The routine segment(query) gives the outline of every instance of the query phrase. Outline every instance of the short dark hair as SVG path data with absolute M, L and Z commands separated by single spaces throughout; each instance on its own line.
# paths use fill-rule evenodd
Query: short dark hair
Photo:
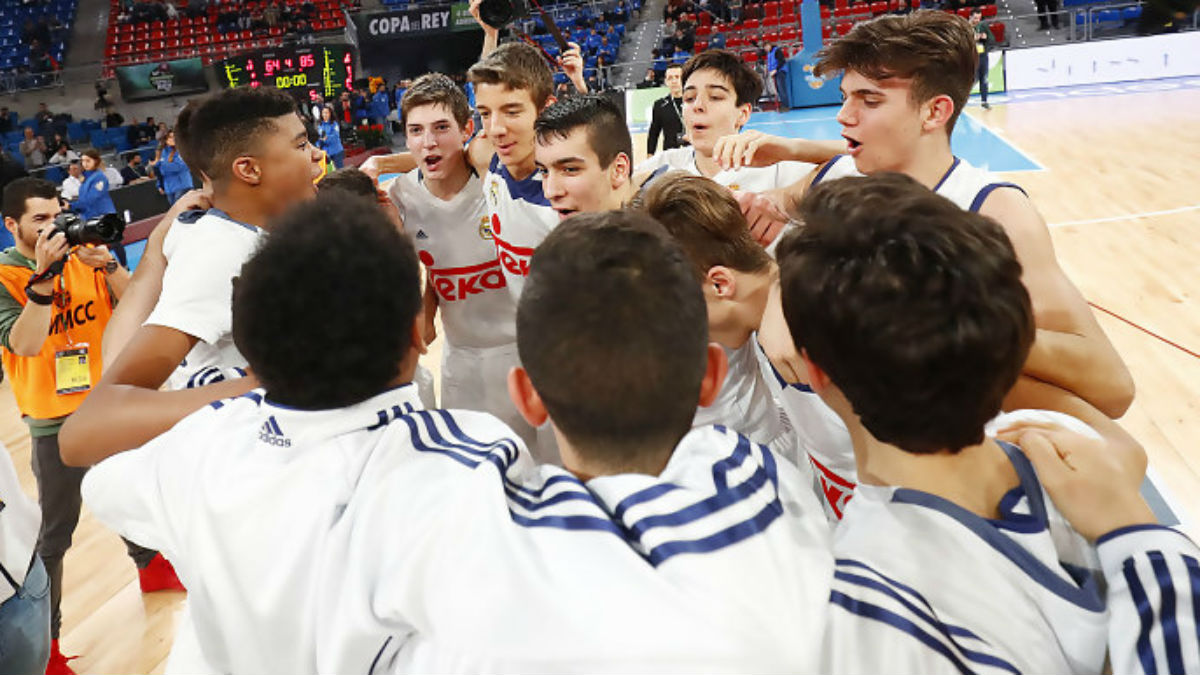
M 671 63 L 664 69 L 664 73 L 669 70 L 676 69 L 683 70 L 683 64 L 675 63 Z
M 31 177 L 22 177 L 11 181 L 4 187 L 2 201 L 3 216 L 18 221 L 25 215 L 28 199 L 32 198 L 53 199 L 58 197 L 57 187 L 52 183 L 43 179 Z
M 501 45 L 471 67 L 467 74 L 469 79 L 474 85 L 485 84 L 501 84 L 512 90 L 528 90 L 535 108 L 541 109 L 552 94 L 553 90 L 553 75 L 549 67 L 537 49 L 522 42 L 511 42 Z
M 471 118 L 471 109 L 464 91 L 446 75 L 439 73 L 428 73 L 418 78 L 405 92 L 400 103 L 402 125 L 406 123 L 408 113 L 416 107 L 433 104 L 445 106 L 450 112 L 460 127 L 464 127 Z
M 664 226 L 690 258 L 696 278 L 702 281 L 713 266 L 721 265 L 741 272 L 758 273 L 768 270 L 772 263 L 770 256 L 752 236 L 739 204 L 728 189 L 707 178 L 679 171 L 669 173 L 653 181 L 637 199 L 637 205 Z
M 985 423 L 1000 412 L 1002 400 L 1016 382 L 1033 341 L 1035 328 L 1029 295 L 1021 279 L 1021 268 L 1005 231 L 991 219 L 964 210 L 903 174 L 882 173 L 821 183 L 810 191 L 799 207 L 806 226 L 786 236 L 778 246 L 783 311 L 795 342 L 844 394 L 868 431 L 881 441 L 913 453 L 954 452 L 983 441 Z
M 693 73 L 702 70 L 715 70 L 729 80 L 735 92 L 737 105 L 753 104 L 763 92 L 763 83 L 761 77 L 736 54 L 726 49 L 710 49 L 694 55 L 683 65 L 682 82 L 685 86 Z
M 200 104 L 197 100 L 191 100 L 181 110 L 176 119 L 174 127 L 168 127 L 168 135 L 174 135 L 176 152 L 190 168 L 195 169 L 207 174 L 205 167 L 201 167 L 193 158 L 187 146 L 187 128 L 193 114 Z M 165 148 L 166 142 L 165 134 L 160 144 Z
M 611 469 L 641 465 L 648 447 L 674 446 L 691 428 L 705 371 L 708 334 L 706 306 L 687 259 L 658 223 L 641 213 L 629 210 L 575 215 L 554 229 L 534 253 L 516 314 L 519 356 L 556 427 L 589 459 Z
M 420 273 L 414 248 L 374 203 L 322 194 L 314 201 L 293 207 L 275 220 L 266 241 L 243 266 L 234 288 L 232 331 L 234 342 L 275 402 L 307 410 L 339 408 L 360 402 L 385 390 L 398 376 L 401 363 L 409 348 L 413 324 L 421 308 Z M 312 307 L 322 307 L 320 320 L 313 321 Z
M 241 87 L 222 91 L 203 100 L 187 119 L 186 133 L 188 156 L 194 160 L 198 168 L 215 181 L 231 177 L 231 165 L 234 159 L 251 152 L 263 132 L 274 130 L 273 119 L 289 114 L 296 114 L 296 103 L 289 95 L 271 87 Z M 177 146 L 179 141 L 177 130 Z
M 828 73 L 852 71 L 876 81 L 896 78 L 913 80 L 909 98 L 913 104 L 923 103 L 939 95 L 948 95 L 952 100 L 955 108 L 946 125 L 948 136 L 966 104 L 975 80 L 978 57 L 974 31 L 966 19 L 940 10 L 920 10 L 904 15 L 885 15 L 858 23 L 844 36 L 825 45 L 819 53 L 814 73 L 820 77 Z
M 633 155 L 632 140 L 621 110 L 613 101 L 602 95 L 586 94 L 566 98 L 549 106 L 540 113 L 535 123 L 537 142 L 544 144 L 548 138 L 566 139 L 575 129 L 586 127 L 589 148 L 597 155 L 602 167 L 609 167 L 618 154 L 624 153 L 632 163 Z
M 369 175 L 357 168 L 343 168 L 330 173 L 322 178 L 317 184 L 318 193 L 336 189 L 358 196 L 366 197 L 374 201 L 377 196 L 377 189 L 375 181 Z

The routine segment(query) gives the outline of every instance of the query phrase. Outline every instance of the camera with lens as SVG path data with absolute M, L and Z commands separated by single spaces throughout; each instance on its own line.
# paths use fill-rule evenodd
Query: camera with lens
M 57 215 L 53 222 L 54 233 L 61 232 L 65 235 L 67 242 L 70 246 L 108 244 L 118 243 L 122 240 L 126 224 L 122 217 L 114 213 L 105 214 L 92 219 L 85 220 L 75 212 L 65 211 Z
M 491 27 L 499 29 L 504 27 L 518 17 L 524 17 L 529 15 L 529 8 L 520 0 L 483 0 L 479 6 L 480 19 Z

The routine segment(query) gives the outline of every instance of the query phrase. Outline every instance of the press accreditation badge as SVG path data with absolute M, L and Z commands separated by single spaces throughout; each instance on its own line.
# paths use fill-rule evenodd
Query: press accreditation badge
M 88 345 L 75 345 L 68 349 L 55 352 L 56 394 L 63 395 L 86 391 L 91 388 Z

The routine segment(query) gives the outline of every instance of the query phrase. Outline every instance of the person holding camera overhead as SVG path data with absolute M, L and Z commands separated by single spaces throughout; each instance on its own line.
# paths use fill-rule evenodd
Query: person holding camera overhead
M 36 548 L 50 579 L 51 607 L 51 651 L 49 672 L 71 672 L 57 642 L 61 619 L 63 560 L 80 516 L 80 485 L 86 470 L 64 466 L 59 455 L 58 432 L 66 417 L 76 409 L 101 376 L 101 337 L 111 315 L 113 302 L 125 289 L 131 276 L 103 246 L 80 245 L 100 239 L 98 230 L 63 209 L 55 186 L 46 180 L 25 177 L 12 181 L 3 189 L 2 208 L 5 224 L 16 244 L 0 253 L 0 358 L 32 440 L 31 457 L 39 495 L 41 522 Z M 126 543 L 137 566 L 143 592 L 181 587 L 169 564 L 158 553 Z M 103 174 L 94 163 L 84 187 L 90 193 Z

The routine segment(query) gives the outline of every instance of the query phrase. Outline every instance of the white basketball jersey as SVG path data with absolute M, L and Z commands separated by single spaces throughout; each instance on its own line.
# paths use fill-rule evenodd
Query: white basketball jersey
M 332 571 L 319 664 L 321 672 L 410 672 L 602 673 L 607 672 L 815 672 L 831 573 L 827 525 L 804 474 L 739 434 L 716 427 L 694 430 L 682 440 L 660 476 L 629 474 L 598 477 L 584 482 L 558 467 L 536 465 L 502 425 L 485 415 L 454 410 L 410 414 L 391 426 L 395 451 L 378 454 L 343 517 L 347 566 Z
M 958 673 L 1101 673 L 1105 663 L 1108 616 L 1093 573 L 1100 568 L 1093 548 L 1068 526 L 1045 493 L 1030 462 L 1018 448 L 1001 443 L 1021 482 L 998 503 L 1001 519 L 989 520 L 935 495 L 911 489 L 860 484 L 834 536 L 834 554 L 837 559 L 822 673 Z M 1000 425 L 1026 418 L 1018 413 L 1004 416 Z
M 841 519 L 847 503 L 853 495 L 857 481 L 857 471 L 853 446 L 848 430 L 838 415 L 807 385 L 788 383 L 779 375 L 755 339 L 755 351 L 763 380 L 782 409 L 794 433 L 798 452 L 788 458 L 799 463 L 807 463 L 811 465 L 828 514 L 834 519 Z
M 484 194 L 491 221 L 491 228 L 498 258 L 510 293 L 514 301 L 518 300 L 529 270 L 529 261 L 535 249 L 559 223 L 559 214 L 553 210 L 543 193 L 541 174 L 536 171 L 524 180 L 516 181 L 494 154 L 484 180 Z M 515 310 L 512 319 L 515 325 Z
M 753 336 L 739 349 L 723 348 L 727 357 L 728 371 L 717 398 L 710 406 L 698 408 L 692 427 L 721 425 L 745 435 L 753 442 L 771 445 L 788 431 L 780 419 L 782 414 L 767 384 L 763 379 L 755 352 L 757 343 Z
M 985 170 L 973 166 L 955 156 L 951 167 L 934 188 L 934 192 L 950 200 L 963 209 L 977 213 L 987 197 L 996 189 L 1004 187 L 1025 191 L 1011 182 L 1005 181 Z M 814 178 L 813 185 L 826 181 L 849 176 L 863 176 L 856 167 L 852 157 L 848 155 L 838 155 L 825 164 Z
M 415 386 L 408 383 L 346 408 L 310 411 L 272 403 L 260 389 L 204 407 L 143 447 L 114 455 L 93 467 L 84 479 L 81 493 L 98 520 L 133 541 L 163 552 L 187 587 L 191 623 L 209 673 L 316 673 L 316 626 L 323 560 L 337 565 L 338 543 L 331 548 L 330 536 L 369 459 L 384 438 L 389 423 L 421 406 Z M 180 666 L 198 670 L 194 660 Z
M 760 192 L 790 185 L 800 180 L 813 169 L 814 165 L 801 162 L 785 161 L 766 167 L 740 167 L 728 170 L 722 170 L 710 178 L 714 181 L 733 190 L 752 192 Z M 696 164 L 694 147 L 682 147 L 662 151 L 647 159 L 637 166 L 634 173 L 653 172 L 664 169 L 684 171 L 693 175 L 702 175 Z
M 515 339 L 515 304 L 507 290 L 505 277 L 501 270 L 480 180 L 474 174 L 455 198 L 445 201 L 433 195 L 425 186 L 419 170 L 400 175 L 389 187 L 389 195 L 401 211 L 407 234 L 411 237 L 438 297 L 440 312 L 448 343 L 457 347 L 484 348 L 513 343 Z

